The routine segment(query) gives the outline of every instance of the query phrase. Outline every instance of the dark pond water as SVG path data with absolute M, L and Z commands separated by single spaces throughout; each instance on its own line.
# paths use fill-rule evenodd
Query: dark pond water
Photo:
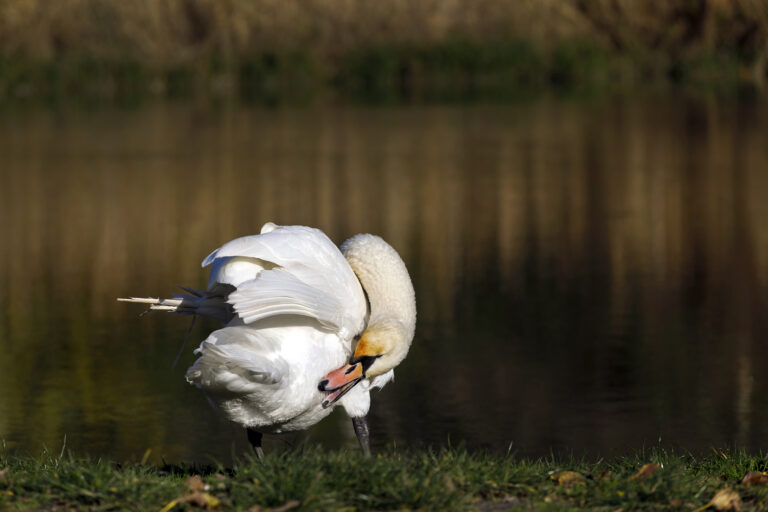
M 418 332 L 408 359 L 398 368 L 396 381 L 375 396 L 370 420 L 375 445 L 415 446 L 457 444 L 535 456 L 566 452 L 595 458 L 658 445 L 707 453 L 712 447 L 768 448 L 768 103 L 755 100 L 665 97 L 581 102 L 543 99 L 529 104 L 398 108 L 337 107 L 263 110 L 247 108 L 197 109 L 191 106 L 153 106 L 134 111 L 42 111 L 5 113 L 0 121 L 0 436 L 11 450 L 27 453 L 60 449 L 64 438 L 75 453 L 136 461 L 150 448 L 152 461 L 228 461 L 248 449 L 243 431 L 220 418 L 182 377 L 196 345 L 215 325 L 199 323 L 177 369 L 170 369 L 188 325 L 186 317 L 138 316 L 141 308 L 114 301 L 130 294 L 164 295 L 178 284 L 201 286 L 208 280 L 198 264 L 213 248 L 234 237 L 257 232 L 264 221 L 318 226 L 339 242 L 360 231 L 381 234 L 401 252 L 414 278 L 419 308 Z M 279 450 L 305 442 L 332 448 L 356 445 L 350 423 L 340 410 L 303 436 L 271 437 L 266 449 Z

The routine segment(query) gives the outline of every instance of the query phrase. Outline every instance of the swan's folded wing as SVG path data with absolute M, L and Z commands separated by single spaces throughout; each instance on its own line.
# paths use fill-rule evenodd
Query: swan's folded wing
M 320 230 L 303 226 L 278 226 L 268 223 L 259 235 L 247 236 L 230 241 L 215 251 L 203 261 L 203 266 L 230 258 L 237 260 L 249 258 L 260 263 L 256 278 L 237 284 L 238 291 L 230 296 L 229 300 L 241 317 L 248 316 L 248 323 L 277 314 L 300 314 L 317 318 L 323 325 L 335 327 L 344 339 L 350 338 L 359 332 L 364 326 L 367 307 L 363 290 L 356 276 L 336 245 Z
M 242 284 L 238 289 L 229 295 L 228 300 L 238 315 L 247 325 L 271 316 L 287 314 L 301 315 L 314 318 L 327 328 L 337 332 L 345 327 L 345 319 L 343 315 L 343 308 L 338 298 L 303 282 L 288 271 L 281 269 L 263 270 L 257 278 Z

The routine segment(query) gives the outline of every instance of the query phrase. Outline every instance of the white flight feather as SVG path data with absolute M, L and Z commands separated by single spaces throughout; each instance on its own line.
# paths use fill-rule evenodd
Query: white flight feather
M 330 294 L 306 284 L 284 269 L 263 270 L 257 278 L 243 283 L 229 295 L 228 300 L 244 323 L 249 324 L 270 316 L 281 314 L 294 314 L 312 317 L 318 320 L 324 327 L 338 331 L 344 327 L 353 328 L 344 324 L 342 305 L 337 298 Z
M 315 318 L 324 328 L 336 331 L 342 339 L 349 340 L 364 329 L 367 309 L 365 297 L 360 283 L 336 245 L 320 230 L 302 226 L 278 226 L 267 224 L 259 235 L 247 236 L 230 241 L 211 253 L 203 262 L 203 266 L 212 265 L 210 287 L 222 282 L 238 288 L 226 298 L 243 322 L 250 324 L 275 315 L 293 314 Z

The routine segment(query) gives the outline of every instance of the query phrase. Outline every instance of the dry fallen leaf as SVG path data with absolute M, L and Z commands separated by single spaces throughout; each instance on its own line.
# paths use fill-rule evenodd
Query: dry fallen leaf
M 199 492 L 204 490 L 205 485 L 200 475 L 193 475 L 187 479 L 185 483 L 188 488 L 190 492 Z
M 172 500 L 163 507 L 160 511 L 161 512 L 167 512 L 174 508 L 178 503 L 179 505 L 179 500 L 175 499 L 173 500 Z
M 717 492 L 712 499 L 710 503 L 718 510 L 721 511 L 733 510 L 737 512 L 741 510 L 741 499 L 739 494 L 735 491 L 729 488 L 724 488 Z
M 189 490 L 189 494 L 182 496 L 171 501 L 164 506 L 160 512 L 167 512 L 180 504 L 188 504 L 202 508 L 214 508 L 220 505 L 219 499 L 212 495 L 206 492 L 202 492 L 207 487 L 199 475 L 194 475 L 186 480 L 186 484 Z
M 653 463 L 649 463 L 644 465 L 639 469 L 637 473 L 630 477 L 630 480 L 639 480 L 644 479 L 652 475 L 657 472 L 660 467 L 659 464 Z
M 559 485 L 566 487 L 576 484 L 582 484 L 586 483 L 586 478 L 581 474 L 577 472 L 571 471 L 563 471 L 558 473 L 553 474 L 550 478 L 556 482 Z
M 768 485 L 768 473 L 764 472 L 754 472 L 750 471 L 745 475 L 741 481 L 742 484 L 751 485 Z
M 6 468 L 2 470 L 0 470 L 0 483 L 7 483 L 9 470 L 10 469 Z
M 694 510 L 693 512 L 699 512 L 708 508 L 709 507 L 713 507 L 719 511 L 728 511 L 741 512 L 741 499 L 739 494 L 735 491 L 729 488 L 725 488 L 718 491 L 713 497 L 708 504 L 705 505 Z
M 214 508 L 219 506 L 220 502 L 216 497 L 204 492 L 195 492 L 178 499 L 176 503 L 188 503 L 198 507 Z
M 204 492 L 194 492 L 194 493 L 186 495 L 177 499 L 172 501 L 173 505 L 180 504 L 190 504 L 197 507 L 214 508 L 220 506 L 220 501 L 216 497 Z M 174 507 L 171 507 L 166 510 L 169 510 Z

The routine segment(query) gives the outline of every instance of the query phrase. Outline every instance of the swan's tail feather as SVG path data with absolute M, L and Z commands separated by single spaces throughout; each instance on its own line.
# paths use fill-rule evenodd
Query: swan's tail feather
M 234 313 L 231 305 L 227 303 L 227 295 L 235 288 L 229 285 L 218 285 L 214 289 L 206 292 L 179 286 L 186 294 L 175 293 L 173 298 L 152 298 L 140 297 L 118 298 L 117 300 L 123 302 L 149 304 L 149 309 L 145 312 L 162 312 L 189 315 L 199 315 L 214 318 L 226 324 L 233 318 Z
M 206 294 L 203 291 L 194 289 L 179 285 L 177 287 L 185 292 L 189 295 L 200 298 L 204 296 Z
M 130 297 L 116 299 L 121 302 L 149 304 L 149 311 L 159 311 L 176 313 L 181 314 L 194 314 L 199 306 L 195 302 L 189 301 L 182 298 L 163 299 L 159 298 Z

